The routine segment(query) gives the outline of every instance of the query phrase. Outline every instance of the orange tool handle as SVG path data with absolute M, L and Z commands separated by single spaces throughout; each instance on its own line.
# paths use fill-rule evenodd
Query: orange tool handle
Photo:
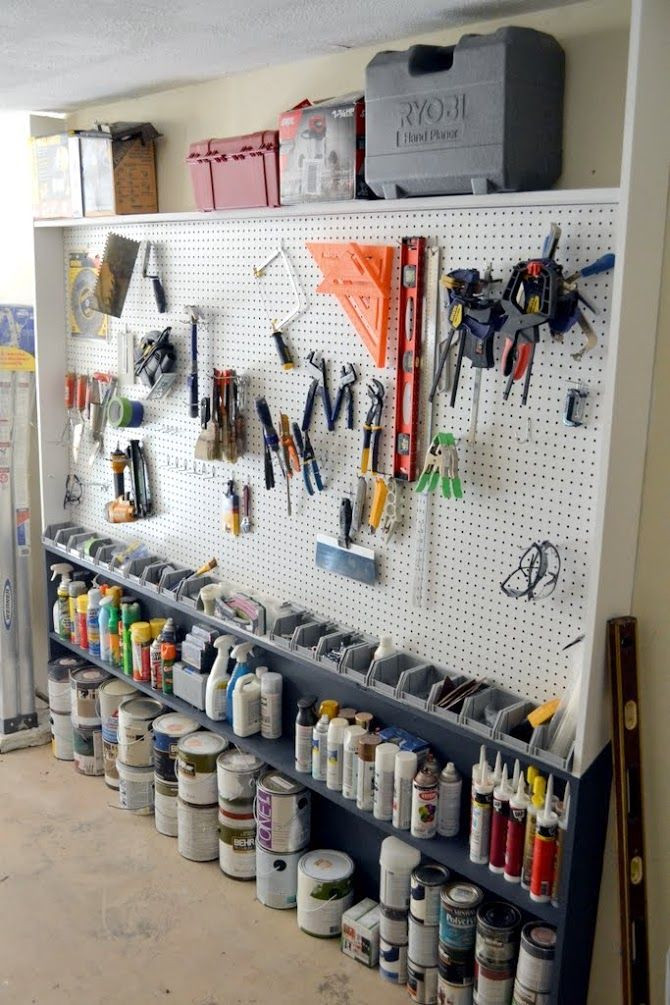
M 77 378 L 75 372 L 69 372 L 65 374 L 64 395 L 65 407 L 68 411 L 74 408 L 75 400 L 75 387 Z
M 83 412 L 86 407 L 89 382 L 88 380 L 88 376 L 84 374 L 80 374 L 77 378 L 76 387 L 76 406 L 78 411 Z

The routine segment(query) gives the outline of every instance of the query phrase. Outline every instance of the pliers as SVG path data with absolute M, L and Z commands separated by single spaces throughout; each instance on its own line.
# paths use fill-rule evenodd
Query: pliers
M 462 489 L 458 471 L 458 455 L 453 434 L 449 433 L 439 433 L 434 436 L 426 455 L 424 466 L 415 490 L 419 493 L 425 492 L 434 493 L 440 483 L 442 495 L 446 498 L 453 496 L 458 499 L 462 498 Z
M 319 492 L 323 491 L 324 487 L 312 445 L 307 431 L 302 432 L 297 422 L 292 423 L 293 438 L 302 459 L 302 464 L 303 480 L 307 491 L 310 496 L 314 494 L 314 486 Z M 313 476 L 314 482 L 313 486 L 311 476 Z
M 381 422 L 385 391 L 382 383 L 378 379 L 373 379 L 371 384 L 367 386 L 367 393 L 372 402 L 365 419 L 360 471 L 362 476 L 369 472 L 375 475 L 378 471 L 380 434 L 382 429 Z
M 353 385 L 358 379 L 357 373 L 353 364 L 349 363 L 341 366 L 341 375 L 336 398 L 331 417 L 333 428 L 337 421 L 343 403 L 346 397 L 347 409 L 347 429 L 354 429 L 354 414 Z

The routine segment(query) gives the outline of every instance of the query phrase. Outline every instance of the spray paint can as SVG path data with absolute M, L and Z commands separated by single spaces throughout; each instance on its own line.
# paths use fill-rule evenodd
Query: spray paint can
M 100 601 L 99 614 L 100 656 L 101 660 L 107 662 L 111 662 L 111 648 L 109 632 L 109 617 L 110 607 L 114 605 L 114 597 L 105 595 Z
M 327 739 L 327 752 L 326 781 L 328 789 L 341 792 L 343 781 L 343 750 L 344 732 L 347 727 L 347 720 L 338 716 L 331 719 L 328 726 Z
M 152 641 L 150 648 L 150 682 L 152 687 L 156 690 L 162 690 L 162 665 L 161 656 L 162 632 Z
M 314 725 L 312 735 L 312 776 L 315 780 L 326 781 L 327 763 L 327 741 L 329 724 L 330 720 L 327 713 L 322 713 L 317 723 Z
M 100 658 L 101 654 L 100 647 L 100 637 L 99 616 L 101 595 L 101 591 L 96 588 L 92 588 L 88 593 L 87 627 L 88 641 L 88 650 L 92 656 Z
M 554 864 L 554 875 L 551 898 L 551 901 L 554 906 L 558 906 L 560 902 L 560 888 L 563 857 L 565 840 L 569 816 L 570 800 L 570 785 L 568 781 L 566 785 L 563 800 L 562 811 L 559 817 L 557 834 L 556 839 L 556 848 Z
M 504 870 L 504 880 L 513 883 L 519 883 L 522 875 L 526 822 L 529 799 L 525 791 L 524 777 L 520 775 L 516 791 L 509 799 L 509 813 L 507 825 Z
M 480 760 L 479 769 L 476 780 L 473 779 L 471 806 L 471 818 L 469 848 L 470 860 L 477 864 L 487 864 L 489 857 L 493 792 L 494 786 L 490 774 L 490 770 L 487 763 Z
M 522 888 L 529 890 L 532 871 L 532 865 L 537 817 L 537 813 L 543 808 L 546 786 L 545 779 L 537 773 L 533 781 L 533 794 L 527 811 L 523 863 L 521 882 Z
M 77 619 L 77 598 L 86 592 L 86 584 L 80 580 L 74 580 L 68 584 L 68 611 L 70 626 L 70 641 L 79 647 L 81 644 L 79 638 Z
M 396 757 L 399 751 L 396 744 L 388 743 L 382 743 L 377 746 L 375 754 L 373 807 L 373 814 L 376 819 L 383 820 L 391 820 L 393 812 L 394 768 Z
M 77 624 L 77 629 L 76 633 L 78 640 L 78 645 L 83 649 L 88 649 L 88 634 L 87 623 L 88 597 L 88 593 L 83 593 L 76 598 L 77 616 L 76 614 Z
M 558 826 L 558 815 L 553 809 L 553 776 L 550 774 L 546 790 L 544 810 L 539 810 L 536 819 L 536 830 L 535 834 L 530 887 L 530 900 L 541 903 L 550 902 L 553 886 Z
M 396 756 L 394 766 L 394 782 L 392 816 L 393 827 L 403 830 L 409 830 L 411 824 L 412 802 L 412 789 L 414 778 L 417 772 L 418 765 L 417 754 L 413 751 L 399 751 Z
M 301 773 L 310 773 L 312 766 L 312 740 L 313 728 L 316 723 L 315 704 L 317 699 L 313 696 L 300 697 L 297 703 L 298 711 L 295 724 L 295 770 Z
M 501 874 L 504 870 L 509 812 L 509 806 L 511 794 L 507 777 L 507 768 L 506 764 L 503 768 L 500 784 L 495 787 L 493 793 L 493 799 L 491 825 L 491 836 L 489 858 L 489 867 L 490 871 Z
M 119 632 L 120 618 L 120 610 L 118 604 L 114 602 L 109 609 L 108 631 L 109 635 L 110 655 L 110 662 L 115 668 L 120 668 L 122 663 Z
M 344 797 L 351 800 L 355 800 L 357 796 L 358 758 L 358 738 L 366 732 L 362 726 L 350 725 L 344 730 L 342 792 Z
M 437 827 L 437 834 L 446 837 L 452 837 L 458 834 L 460 826 L 460 815 L 462 784 L 462 780 L 460 775 L 452 762 L 448 762 L 439 775 L 439 793 Z
M 173 694 L 173 665 L 177 658 L 176 634 L 176 630 L 174 622 L 172 618 L 168 618 L 161 633 L 161 666 L 162 690 L 164 694 Z
M 375 749 L 381 742 L 379 735 L 367 733 L 359 737 L 358 744 L 357 808 L 369 812 L 373 810 L 374 802 Z
M 282 734 L 282 701 L 283 679 L 280 673 L 267 670 L 261 677 L 261 736 L 265 739 L 279 739 Z
M 437 832 L 438 782 L 438 775 L 429 768 L 424 766 L 417 773 L 412 784 L 412 803 L 410 831 L 413 837 L 428 839 L 434 838 Z
M 140 620 L 140 612 L 139 603 L 128 598 L 123 598 L 121 604 L 121 625 L 122 629 L 121 638 L 122 666 L 124 674 L 132 677 L 133 672 L 132 653 L 131 625 Z
M 520 949 L 517 963 L 513 997 L 513 1005 L 544 1005 L 548 1001 L 552 986 L 552 977 L 556 940 L 556 928 L 541 922 L 531 922 L 522 927 Z

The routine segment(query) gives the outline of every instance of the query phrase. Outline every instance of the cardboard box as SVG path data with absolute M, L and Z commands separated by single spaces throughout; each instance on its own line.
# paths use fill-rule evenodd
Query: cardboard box
M 279 129 L 280 198 L 283 205 L 305 202 L 333 201 L 375 197 L 364 178 L 365 142 L 365 102 L 362 94 L 353 94 L 313 104 L 305 102 L 280 116 Z
M 342 952 L 372 968 L 377 966 L 379 957 L 379 904 L 368 897 L 345 911 L 342 917 L 342 933 L 341 946 Z

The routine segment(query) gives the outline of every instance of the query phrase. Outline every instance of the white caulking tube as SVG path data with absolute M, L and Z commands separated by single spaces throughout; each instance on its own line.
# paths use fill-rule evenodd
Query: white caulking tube
M 473 796 L 475 785 L 482 777 L 484 765 L 488 766 L 486 758 L 486 746 L 481 744 L 479 761 L 474 764 L 472 769 L 471 784 L 471 796 Z
M 502 778 L 502 759 L 501 754 L 498 750 L 496 757 L 495 764 L 492 775 L 492 778 L 494 789 L 500 786 Z
M 513 774 L 510 786 L 512 793 L 516 793 L 518 786 L 519 779 L 521 771 L 519 759 L 516 759 L 514 765 Z
M 556 839 L 556 844 L 554 866 L 554 871 L 551 900 L 553 906 L 559 906 L 560 900 L 560 887 L 565 838 L 568 824 L 570 807 L 570 782 L 566 783 L 563 801 L 562 811 L 559 817 Z
M 478 777 L 473 786 L 473 791 L 471 803 L 471 822 L 469 848 L 471 862 L 478 864 L 487 864 L 489 859 L 492 806 L 494 785 L 490 773 L 489 767 L 484 760 L 483 766 L 480 761 Z

